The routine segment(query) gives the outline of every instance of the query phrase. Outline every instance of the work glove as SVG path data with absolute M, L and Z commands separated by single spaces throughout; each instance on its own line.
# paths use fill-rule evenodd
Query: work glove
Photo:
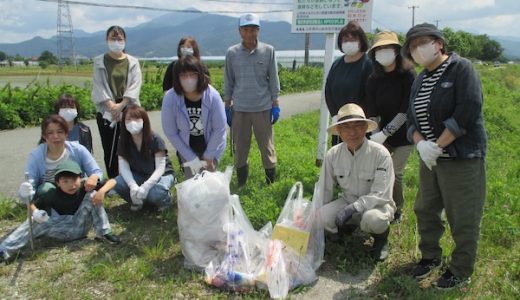
M 271 123 L 274 124 L 276 123 L 279 118 L 280 114 L 280 110 L 279 106 L 273 106 L 271 110 Z
M 36 222 L 42 224 L 40 223 L 44 223 L 48 221 L 49 217 L 46 211 L 45 210 L 41 210 L 37 209 L 32 213 L 32 219 Z
M 376 133 L 371 135 L 369 139 L 379 144 L 384 144 L 384 143 L 388 137 L 381 131 L 380 131 Z
M 130 195 L 132 203 L 132 207 L 134 206 L 139 207 L 143 205 L 143 198 L 139 198 L 138 196 L 139 186 L 135 183 L 133 183 L 129 185 L 130 191 Z
M 143 200 L 146 199 L 147 195 L 148 195 L 149 191 L 153 185 L 151 182 L 146 181 L 138 188 L 137 192 L 137 196 L 138 198 Z
M 206 167 L 207 163 L 204 161 L 202 161 L 197 157 L 191 161 L 187 162 L 186 162 L 181 166 L 185 167 L 190 168 L 192 174 L 195 174 L 200 173 L 200 170 L 205 167 Z
M 335 222 L 338 229 L 344 226 L 352 217 L 354 213 L 358 212 L 354 206 L 353 204 L 348 204 L 350 205 L 347 205 L 343 208 L 337 213 Z
M 443 150 L 435 143 L 431 141 L 422 140 L 417 143 L 417 151 L 418 151 L 421 158 L 430 171 L 431 169 L 432 171 L 432 167 L 437 165 L 436 161 L 438 157 L 442 154 Z
M 232 108 L 230 105 L 229 107 L 225 107 L 225 111 L 227 123 L 230 128 L 232 124 Z
M 28 181 L 25 181 L 21 183 L 21 184 L 18 191 L 18 194 L 20 198 L 24 203 L 28 203 L 33 199 L 35 192 L 33 185 Z

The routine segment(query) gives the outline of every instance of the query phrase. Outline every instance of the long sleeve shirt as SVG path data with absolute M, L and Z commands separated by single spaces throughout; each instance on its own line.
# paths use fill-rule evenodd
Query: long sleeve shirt
M 107 71 L 103 61 L 104 59 L 104 54 L 94 58 L 93 83 L 93 87 L 91 95 L 92 100 L 96 108 L 96 111 L 102 114 L 107 111 L 104 102 L 108 100 L 115 101 L 115 98 L 110 88 Z M 126 88 L 123 96 L 129 99 L 130 103 L 140 105 L 139 96 L 142 83 L 142 77 L 139 62 L 135 57 L 127 54 L 129 65 L 128 75 Z
M 190 138 L 190 122 L 183 95 L 176 94 L 174 89 L 170 89 L 164 96 L 161 111 L 161 119 L 163 131 L 170 142 L 185 160 L 190 161 L 197 157 L 196 153 L 190 148 L 189 140 Z M 211 86 L 209 86 L 202 94 L 201 104 L 202 114 L 201 118 L 204 130 L 204 137 L 207 146 L 203 156 L 208 159 L 220 159 L 226 146 L 226 119 L 224 105 L 218 92 Z
M 387 149 L 383 146 L 366 139 L 363 144 L 353 155 L 348 149 L 345 143 L 341 143 L 328 150 L 321 170 L 319 182 L 319 193 L 322 198 L 324 204 L 335 200 L 334 189 L 337 183 L 342 191 L 342 198 L 349 204 L 354 203 L 354 207 L 361 213 L 372 208 L 389 204 L 395 211 L 396 207 L 392 197 L 394 178 L 393 166 L 391 156 Z
M 224 100 L 233 100 L 233 110 L 243 112 L 258 112 L 271 109 L 273 104 L 272 102 L 277 100 L 280 90 L 280 86 L 274 47 L 258 41 L 256 49 L 250 51 L 241 44 L 234 45 L 227 50 L 225 63 L 224 80 Z

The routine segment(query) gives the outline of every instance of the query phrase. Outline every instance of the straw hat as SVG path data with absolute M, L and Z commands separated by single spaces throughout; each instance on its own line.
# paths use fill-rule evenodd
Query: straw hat
M 338 135 L 337 129 L 337 125 L 349 122 L 363 121 L 368 124 L 367 132 L 373 131 L 378 127 L 377 123 L 365 117 L 365 114 L 362 108 L 356 104 L 352 103 L 349 103 L 342 106 L 338 112 L 337 117 L 337 122 L 331 125 L 327 128 L 327 132 L 331 134 Z
M 381 46 L 390 45 L 394 45 L 396 46 L 398 51 L 399 51 L 401 47 L 397 34 L 393 32 L 389 31 L 383 31 L 378 33 L 377 33 L 374 38 L 374 43 L 368 52 L 369 57 L 374 58 L 375 53 L 374 49 Z

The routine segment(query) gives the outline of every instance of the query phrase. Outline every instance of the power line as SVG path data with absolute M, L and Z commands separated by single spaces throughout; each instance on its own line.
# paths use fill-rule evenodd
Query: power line
M 36 0 L 43 2 L 50 2 L 54 3 L 61 2 L 74 5 L 94 6 L 99 7 L 119 8 L 128 9 L 134 9 L 156 11 L 181 12 L 188 13 L 198 13 L 202 14 L 209 13 L 256 13 L 260 14 L 265 13 L 273 13 L 290 12 L 293 10 L 291 9 L 266 10 L 262 11 L 226 11 L 222 10 L 208 11 L 202 11 L 194 9 L 175 9 L 152 7 L 148 6 L 126 5 L 113 4 L 101 3 L 95 3 L 79 1 L 72 1 L 66 0 L 62 1 L 58 0 Z

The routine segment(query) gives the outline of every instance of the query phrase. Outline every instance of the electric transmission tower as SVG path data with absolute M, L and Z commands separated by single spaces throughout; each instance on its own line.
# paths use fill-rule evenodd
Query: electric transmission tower
M 57 52 L 59 69 L 60 71 L 64 64 L 70 63 L 76 66 L 76 58 L 74 46 L 73 29 L 69 7 L 68 2 L 62 0 L 58 0 L 57 27 Z

